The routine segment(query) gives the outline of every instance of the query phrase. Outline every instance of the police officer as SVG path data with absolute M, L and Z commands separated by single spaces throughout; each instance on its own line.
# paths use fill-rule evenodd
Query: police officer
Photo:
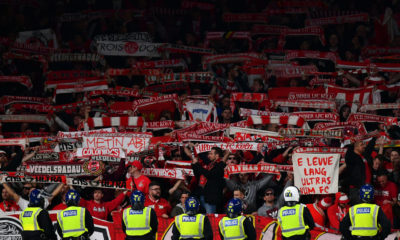
M 23 230 L 21 235 L 24 240 L 30 239 L 34 240 L 38 239 L 43 240 L 48 239 L 53 240 L 57 240 L 55 233 L 50 217 L 47 211 L 43 209 L 44 205 L 44 199 L 42 195 L 40 190 L 35 189 L 30 192 L 29 198 L 29 204 L 27 208 L 21 213 L 19 217 Z
M 242 202 L 239 198 L 234 198 L 229 201 L 227 208 L 227 216 L 222 218 L 219 223 L 219 230 L 221 238 L 227 240 L 231 239 L 240 240 L 256 240 L 256 232 L 251 220 L 246 217 L 241 215 L 242 211 Z
M 213 240 L 213 234 L 210 222 L 207 216 L 199 213 L 198 212 L 200 205 L 199 200 L 193 197 L 189 197 L 185 202 L 186 213 L 176 216 L 172 231 L 173 235 L 172 236 L 172 240 L 185 239 L 192 240 L 196 239 L 197 240 Z
M 132 192 L 130 197 L 131 207 L 126 208 L 123 212 L 122 225 L 123 230 L 126 234 L 126 240 L 140 239 L 147 240 L 154 240 L 158 229 L 158 222 L 155 210 L 149 207 L 144 207 L 145 195 L 140 191 L 136 190 Z
M 348 213 L 342 220 L 340 224 L 340 230 L 344 238 L 349 240 L 354 239 L 358 239 L 362 240 L 367 239 L 385 239 L 390 232 L 391 228 L 391 224 L 380 207 L 372 203 L 374 198 L 374 190 L 372 186 L 367 184 L 360 188 L 359 192 L 362 203 L 357 204 L 350 208 Z
M 88 210 L 82 207 L 79 207 L 80 195 L 74 190 L 69 190 L 66 195 L 65 200 L 68 207 L 64 210 L 58 213 L 57 218 L 57 231 L 59 235 L 62 239 L 69 240 L 88 240 L 91 235 L 93 234 L 94 230 L 93 218 Z
M 282 232 L 282 239 L 287 240 L 307 240 L 311 238 L 309 231 L 314 228 L 315 224 L 310 212 L 304 204 L 299 204 L 300 195 L 298 189 L 293 186 L 289 186 L 284 190 L 284 194 L 285 206 L 279 209 L 278 217 L 278 221 Z

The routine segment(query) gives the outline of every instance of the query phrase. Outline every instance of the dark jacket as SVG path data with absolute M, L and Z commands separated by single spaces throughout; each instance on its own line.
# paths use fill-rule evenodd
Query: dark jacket
M 224 162 L 220 161 L 215 163 L 213 167 L 209 170 L 204 168 L 198 163 L 192 164 L 192 168 L 195 176 L 198 181 L 199 181 L 201 175 L 203 175 L 207 178 L 207 182 L 204 187 L 202 194 L 204 195 L 205 201 L 210 204 L 217 205 L 221 205 L 223 198 L 223 189 L 225 186 L 224 173 L 224 169 L 226 165 Z
M 158 230 L 158 221 L 155 210 L 153 209 L 151 209 L 150 218 L 150 226 L 152 229 L 153 230 L 149 233 L 142 236 L 126 236 L 125 240 L 154 240 L 157 232 Z M 122 220 L 122 228 L 125 233 L 126 231 L 126 226 L 123 219 Z
M 346 170 L 345 174 L 347 175 L 345 177 L 347 181 L 347 184 L 352 185 L 357 188 L 359 188 L 365 184 L 366 175 L 365 166 L 364 162 L 362 157 L 354 152 L 354 147 L 352 144 L 348 149 L 345 156 Z M 372 161 L 371 154 L 374 148 L 375 143 L 377 138 L 373 138 L 368 144 L 363 154 L 363 157 L 367 160 L 368 164 L 369 165 Z
M 36 240 L 36 239 L 40 240 L 47 239 L 52 240 L 56 240 L 57 238 L 55 234 L 55 233 L 52 222 L 48 213 L 46 210 L 42 210 L 39 214 L 37 218 L 38 222 L 40 228 L 44 230 L 44 232 L 40 231 L 22 231 L 21 234 L 23 240 Z M 43 235 L 43 233 L 46 238 L 41 238 L 41 235 Z

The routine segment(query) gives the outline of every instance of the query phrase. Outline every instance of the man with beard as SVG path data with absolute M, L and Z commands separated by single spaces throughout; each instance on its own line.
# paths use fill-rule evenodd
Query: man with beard
M 153 208 L 155 210 L 157 217 L 168 218 L 171 211 L 171 207 L 169 203 L 166 199 L 162 198 L 161 197 L 161 189 L 160 184 L 154 181 L 149 184 L 149 193 L 146 198 L 145 201 L 144 206 L 147 207 Z

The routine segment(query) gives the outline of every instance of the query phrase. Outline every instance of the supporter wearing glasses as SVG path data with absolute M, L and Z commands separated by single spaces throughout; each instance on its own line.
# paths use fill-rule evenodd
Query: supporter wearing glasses
M 149 207 L 154 209 L 156 213 L 157 217 L 168 218 L 171 211 L 171 207 L 168 201 L 165 199 L 161 197 L 161 188 L 160 184 L 154 181 L 149 184 L 149 193 L 146 198 L 144 203 L 145 207 Z
M 267 217 L 276 218 L 277 216 L 278 209 L 279 209 L 275 201 L 275 195 L 274 189 L 270 188 L 268 188 L 267 190 L 266 188 L 263 198 L 264 202 L 262 206 L 257 210 L 258 215 Z

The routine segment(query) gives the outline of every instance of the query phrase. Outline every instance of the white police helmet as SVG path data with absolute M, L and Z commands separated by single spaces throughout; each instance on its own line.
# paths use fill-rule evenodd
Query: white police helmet
M 284 191 L 284 200 L 287 202 L 299 202 L 300 196 L 299 191 L 296 187 L 292 186 L 288 186 Z

